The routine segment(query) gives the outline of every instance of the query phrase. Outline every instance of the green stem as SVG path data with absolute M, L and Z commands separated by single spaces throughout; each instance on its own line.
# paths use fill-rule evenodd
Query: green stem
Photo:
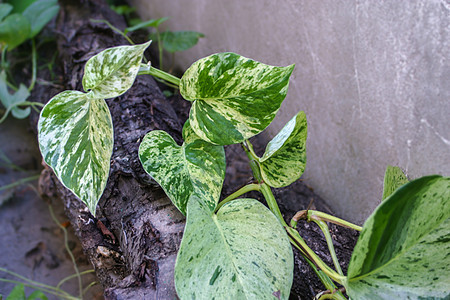
M 19 106 L 39 106 L 43 107 L 44 105 L 44 104 L 37 102 L 23 101 L 23 102 L 12 104 L 14 105 L 9 106 L 6 110 L 4 114 L 0 120 L 0 124 L 5 120 L 9 113 L 14 107 Z
M 76 261 L 70 248 L 68 244 L 68 236 L 66 228 L 60 224 L 54 213 L 53 209 L 51 205 L 49 205 L 49 209 L 51 216 L 54 221 L 62 230 L 64 234 L 64 242 L 66 250 L 68 253 L 71 259 L 74 268 L 75 274 L 78 280 L 79 290 L 79 295 L 81 299 L 83 296 L 83 290 L 81 276 L 77 266 Z
M 28 90 L 30 93 L 33 89 L 35 85 L 36 80 L 37 64 L 37 58 L 36 47 L 34 37 L 32 40 L 32 76 L 30 85 L 28 89 Z
M 257 182 L 263 182 L 262 177 L 258 160 L 258 158 L 254 153 L 252 144 L 247 140 L 242 145 L 244 150 L 246 154 L 249 159 L 249 163 L 252 170 L 253 174 L 254 177 Z
M 316 264 L 328 276 L 335 281 L 341 284 L 345 281 L 346 277 L 339 274 L 325 264 L 308 246 L 296 230 L 288 226 L 283 217 L 271 190 L 270 186 L 263 182 L 261 175 L 260 167 L 256 155 L 250 142 L 248 140 L 243 146 L 249 160 L 255 179 L 260 183 L 260 191 L 264 196 L 269 208 L 283 226 L 294 245 L 301 250 L 301 252 Z
M 322 270 L 318 269 L 317 268 L 315 264 L 305 256 L 304 257 L 305 259 L 310 266 L 315 272 L 328 291 L 333 291 L 332 295 L 335 296 L 331 299 L 342 300 L 347 300 L 340 290 L 338 289 L 334 283 Z
M 271 190 L 270 186 L 265 183 L 261 183 L 261 192 L 263 195 L 270 209 L 274 214 L 283 226 L 284 227 L 288 227 L 288 226 L 284 220 L 284 219 L 278 206 L 275 198 Z
M 106 20 L 102 19 L 99 20 L 95 19 L 90 19 L 91 22 L 96 23 L 103 23 L 105 24 L 111 29 L 122 36 L 132 45 L 136 44 L 122 31 L 116 27 L 111 24 L 111 23 Z
M 246 143 L 246 147 L 247 146 L 250 153 L 255 160 L 258 160 L 259 158 L 256 154 L 254 150 L 253 146 L 247 139 Z
M 85 287 L 83 291 L 83 295 L 86 294 L 89 289 L 93 286 L 98 284 L 98 282 L 94 281 L 95 282 L 91 282 L 88 286 Z
M 62 284 L 63 284 L 69 280 L 74 279 L 72 278 L 78 277 L 78 274 L 73 274 L 71 275 L 66 277 L 61 280 L 56 287 L 56 288 L 60 288 Z M 88 274 L 95 272 L 95 270 L 91 269 L 92 270 L 87 270 L 79 273 L 80 276 Z
M 285 229 L 290 237 L 293 239 L 297 247 L 300 247 L 307 256 L 328 276 L 336 282 L 340 284 L 344 284 L 346 277 L 337 273 L 337 272 L 332 269 L 321 260 L 314 251 L 310 249 L 306 243 L 296 230 L 288 226 L 285 226 Z
M 0 278 L 0 281 L 8 282 L 17 283 L 23 284 L 28 286 L 40 289 L 46 289 L 47 291 L 51 291 L 51 293 L 56 293 L 63 294 L 67 296 L 71 297 L 70 295 L 62 290 L 59 289 L 42 283 L 31 280 L 14 272 L 8 270 L 0 267 L 0 271 L 4 272 L 8 274 L 18 278 L 24 281 L 25 282 L 22 282 L 14 280 L 10 280 L 2 278 Z
M 10 184 L 0 187 L 0 191 L 16 187 L 17 186 L 21 185 L 30 181 L 36 180 L 39 179 L 40 175 L 39 173 L 38 175 L 36 175 L 20 179 Z
M 331 236 L 327 225 L 326 222 L 319 220 L 314 220 L 315 223 L 319 226 L 323 233 L 325 237 L 329 250 L 331 256 L 336 270 L 340 275 L 344 276 L 343 272 L 341 268 L 337 257 L 336 254 Z
M 259 191 L 260 189 L 260 185 L 258 184 L 250 184 L 241 188 L 230 195 L 220 202 L 217 206 L 215 210 L 215 213 L 225 204 L 228 202 L 233 200 L 242 195 L 251 191 Z
M 321 221 L 334 223 L 334 224 L 360 231 L 362 230 L 362 227 L 336 217 L 323 212 L 312 210 L 308 210 L 308 215 L 307 213 L 308 221 L 313 220 L 321 220 Z
M 21 284 L 24 286 L 32 288 L 48 294 L 51 294 L 57 296 L 58 298 L 70 300 L 79 300 L 79 298 L 74 297 L 66 293 L 61 293 L 64 291 L 55 291 L 47 289 L 41 286 L 37 286 L 33 284 L 30 284 L 14 280 L 12 280 L 0 278 L 0 282 L 5 282 L 17 284 Z
M 143 74 L 151 75 L 155 77 L 159 78 L 175 85 L 179 88 L 180 83 L 180 79 L 177 77 L 165 72 L 161 70 L 145 64 L 141 64 L 141 67 L 139 71 L 138 75 L 145 75 Z
M 6 63 L 7 46 L 6 46 L 2 49 L 1 60 L 1 66 L 2 70 L 5 70 L 7 68 Z

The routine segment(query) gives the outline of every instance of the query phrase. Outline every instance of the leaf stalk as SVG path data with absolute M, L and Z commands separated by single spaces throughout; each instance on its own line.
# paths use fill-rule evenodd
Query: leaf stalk
M 141 67 L 139 71 L 138 75 L 142 75 L 146 74 L 149 75 L 159 78 L 168 82 L 175 85 L 175 86 L 179 88 L 180 82 L 181 81 L 179 78 L 168 73 L 153 67 L 149 64 L 141 64 Z
M 225 204 L 233 200 L 242 195 L 251 191 L 260 191 L 260 185 L 258 184 L 252 183 L 241 188 L 230 195 L 220 202 L 217 206 L 214 212 L 215 213 Z
M 327 222 L 333 223 L 340 226 L 350 228 L 358 231 L 362 231 L 362 227 L 328 214 L 323 212 L 312 210 L 303 210 L 296 213 L 292 219 L 290 223 L 291 227 L 296 228 L 298 220 L 307 220 L 308 222 L 317 220 Z

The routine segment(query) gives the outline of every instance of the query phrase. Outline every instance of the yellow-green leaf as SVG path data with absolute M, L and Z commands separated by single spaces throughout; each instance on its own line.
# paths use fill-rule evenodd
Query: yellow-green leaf
M 4 20 L 0 22 L 0 43 L 6 44 L 8 46 L 8 50 L 11 50 L 27 40 L 29 36 L 31 31 L 31 27 L 29 21 L 25 17 L 20 14 L 15 13 L 7 16 Z
M 349 296 L 353 299 L 450 299 L 450 177 L 443 177 L 435 175 L 419 178 L 404 185 L 386 199 L 365 222 L 350 262 L 348 272 L 348 278 L 345 284 Z
M 31 26 L 31 30 L 29 38 L 31 38 L 35 36 L 42 30 L 45 25 L 55 17 L 59 10 L 58 0 L 37 0 L 25 9 L 22 14 L 27 18 Z
M 122 46 L 110 48 L 103 51 L 89 59 L 85 66 L 85 71 L 82 82 L 84 90 L 89 92 L 90 98 L 99 98 L 104 99 L 116 97 L 126 92 L 132 86 L 137 75 L 142 61 L 144 52 L 151 42 L 151 41 L 143 44 L 130 46 Z
M 286 95 L 290 76 L 295 66 L 281 67 L 269 66 L 241 56 L 234 53 L 218 53 L 196 61 L 184 74 L 180 83 L 180 92 L 186 100 L 193 101 L 189 118 L 191 126 L 198 136 L 207 141 L 216 144 L 223 145 L 239 143 L 263 131 L 272 121 Z
M 144 138 L 139 148 L 139 157 L 145 171 L 151 175 L 161 186 L 177 208 L 184 214 L 186 214 L 186 206 L 189 199 L 194 193 L 203 198 L 208 204 L 210 211 L 214 210 L 220 195 L 225 174 L 225 154 L 222 146 L 213 145 L 200 139 L 190 139 L 179 147 L 169 134 L 163 131 L 156 130 L 148 133 Z
M 187 222 L 175 267 L 175 284 L 178 295 L 181 299 L 276 299 L 288 299 L 293 278 L 293 254 L 287 235 L 279 221 L 264 205 L 253 199 L 242 199 L 234 200 L 224 205 L 216 214 L 212 213 L 202 200 L 194 196 L 188 201 L 187 216 Z
M 285 125 L 281 131 L 269 142 L 263 155 L 260 159 L 261 173 L 264 182 L 273 187 L 283 187 L 288 185 L 300 178 L 304 171 L 306 163 L 306 150 L 307 124 L 305 112 L 301 111 Z
M 113 127 L 110 112 L 104 99 L 91 99 L 85 94 L 78 91 L 65 91 L 52 98 L 42 110 L 38 124 L 38 130 L 39 146 L 45 162 L 51 167 L 61 183 L 69 189 L 88 206 L 91 213 L 95 216 L 96 206 L 103 192 L 108 178 L 113 147 Z

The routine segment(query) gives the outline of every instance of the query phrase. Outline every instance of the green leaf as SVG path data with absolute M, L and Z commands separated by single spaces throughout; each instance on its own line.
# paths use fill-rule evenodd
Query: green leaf
M 193 130 L 191 126 L 190 125 L 189 118 L 185 123 L 183 127 L 182 134 L 183 139 L 185 143 L 190 143 L 196 140 L 202 139 L 193 131 Z
M 184 74 L 180 83 L 180 92 L 185 99 L 193 102 L 189 118 L 193 130 L 203 139 L 215 144 L 223 145 L 239 143 L 259 133 L 267 127 L 273 119 L 286 95 L 290 76 L 295 66 L 281 67 L 269 66 L 252 60 L 233 53 L 218 53 L 196 61 Z
M 59 10 L 59 6 L 57 0 L 38 0 L 33 3 L 24 10 L 23 14 L 29 21 L 31 25 L 31 33 L 29 38 L 36 36 L 48 22 L 52 20 L 57 14 Z
M 24 286 L 23 284 L 17 284 L 10 293 L 7 297 L 6 300 L 26 300 L 26 298 Z
M 131 7 L 128 5 L 110 5 L 110 8 L 118 14 L 127 16 L 133 12 L 137 10 L 136 9 L 135 7 Z
M 133 26 L 129 27 L 127 27 L 124 31 L 125 35 L 126 34 L 129 32 L 136 31 L 136 30 L 148 27 L 158 28 L 160 24 L 168 20 L 167 16 L 162 18 L 157 19 L 153 19 L 143 22 L 141 22 Z
M 13 5 L 13 13 L 20 13 L 20 14 L 30 5 L 36 1 L 37 0 L 4 0 L 2 1 Z
M 190 31 L 175 31 L 177 32 L 169 31 L 165 31 L 160 34 L 160 38 L 162 42 L 163 48 L 167 51 L 171 53 L 183 51 L 187 50 L 191 48 L 197 44 L 199 39 L 200 38 L 204 37 L 204 34 L 198 32 Z
M 30 107 L 25 108 L 23 109 L 17 106 L 26 101 L 30 94 L 27 88 L 22 84 L 20 84 L 19 88 L 14 94 L 10 94 L 8 90 L 6 74 L 3 70 L 0 74 L 0 101 L 7 111 L 6 114 L 10 110 L 15 118 L 21 119 L 25 118 L 29 115 L 31 111 Z
M 288 185 L 300 178 L 304 171 L 306 163 L 306 152 L 307 124 L 305 112 L 301 111 L 285 125 L 281 131 L 268 143 L 264 155 L 259 159 L 261 168 L 261 172 L 264 182 L 273 187 L 283 187 Z
M 234 200 L 226 204 L 218 211 L 217 215 L 212 213 L 202 201 L 194 196 L 188 203 L 187 216 L 187 222 L 175 267 L 175 284 L 178 295 L 182 299 L 276 299 L 276 295 L 280 293 L 280 299 L 288 299 L 293 278 L 293 258 L 292 249 L 284 229 L 276 218 L 264 205 L 253 199 L 242 199 Z
M 36 299 L 43 300 L 48 300 L 47 296 L 42 292 L 38 290 L 35 291 L 31 293 L 33 294 L 30 294 L 27 298 L 27 300 L 38 300 Z
M 409 182 L 408 178 L 406 176 L 403 172 L 401 168 L 392 166 L 387 166 L 384 178 L 383 191 L 382 201 L 383 200 L 384 200 L 393 193 L 396 189 Z
M 186 206 L 189 198 L 195 193 L 206 200 L 211 211 L 215 209 L 221 190 L 225 174 L 225 156 L 223 147 L 214 145 L 198 139 L 191 139 L 189 143 L 185 143 L 181 146 L 177 145 L 170 135 L 163 131 L 151 131 L 144 138 L 139 148 L 139 156 L 144 169 L 148 173 L 158 182 L 177 208 L 184 214 L 186 214 Z
M 108 178 L 113 147 L 113 129 L 111 117 L 107 104 L 103 99 L 92 99 L 82 92 L 74 91 L 64 91 L 51 99 L 41 112 L 38 124 L 38 135 L 40 149 L 45 162 L 52 168 L 60 181 L 88 206 L 91 213 L 95 216 L 96 206 L 103 192 Z
M 31 28 L 29 21 L 25 17 L 20 14 L 11 14 L 4 19 L 0 24 L 0 42 L 5 44 L 8 46 L 8 50 L 11 50 L 19 45 L 29 38 Z
M 1 21 L 11 12 L 13 8 L 10 4 L 4 3 L 0 3 L 0 21 Z
M 143 57 L 144 52 L 151 42 L 150 40 L 148 43 L 131 46 L 122 46 L 110 48 L 103 51 L 89 59 L 85 66 L 85 72 L 83 78 L 83 88 L 87 91 L 91 90 L 89 94 L 93 98 L 113 98 L 119 96 L 127 91 L 133 84 L 139 70 Z
M 425 177 L 409 182 L 398 189 L 380 205 L 368 219 L 364 225 L 350 262 L 348 272 L 348 280 L 345 285 L 349 296 L 353 299 L 426 299 L 434 298 L 442 299 L 450 297 L 450 193 L 450 177 L 443 177 L 435 175 Z

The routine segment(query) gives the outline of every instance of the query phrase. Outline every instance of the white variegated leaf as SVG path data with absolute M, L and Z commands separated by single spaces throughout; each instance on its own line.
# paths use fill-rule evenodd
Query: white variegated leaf
M 175 267 L 175 286 L 180 299 L 288 299 L 293 278 L 293 254 L 287 235 L 279 221 L 264 205 L 253 199 L 237 199 L 226 204 L 215 214 L 211 212 L 201 199 L 194 196 L 188 201 L 187 216 L 187 222 Z
M 260 159 L 261 173 L 264 182 L 273 187 L 283 187 L 288 185 L 300 178 L 304 171 L 306 163 L 306 152 L 307 124 L 305 112 L 301 111 L 285 125 L 281 131 L 269 142 L 263 155 Z
M 386 199 L 380 205 L 365 223 L 353 252 L 348 271 L 348 278 L 345 284 L 348 295 L 353 299 L 450 299 L 450 177 L 443 177 L 435 175 L 420 178 L 403 185 Z
M 91 213 L 95 216 L 96 206 L 106 185 L 110 167 L 110 160 L 113 148 L 113 127 L 110 112 L 106 103 L 103 99 L 92 99 L 82 92 L 74 91 L 65 91 L 52 98 L 42 110 L 38 124 L 39 140 L 39 146 L 44 160 L 53 170 L 60 181 L 88 206 Z
M 144 52 L 151 42 L 152 41 L 142 44 L 130 46 L 122 46 L 109 48 L 101 52 L 89 59 L 85 66 L 85 71 L 82 82 L 85 91 L 90 91 L 89 97 L 106 99 L 116 97 L 124 93 L 132 86 L 137 75 L 142 61 Z
M 148 173 L 158 182 L 177 208 L 184 214 L 186 214 L 186 207 L 188 200 L 194 193 L 205 199 L 212 212 L 215 208 L 220 195 L 225 174 L 225 157 L 224 150 L 222 146 L 213 145 L 200 139 L 190 139 L 181 146 L 178 146 L 171 136 L 165 132 L 157 130 L 149 132 L 144 138 L 139 148 L 139 156 L 144 169 Z
M 189 119 L 193 130 L 203 139 L 215 144 L 223 145 L 239 143 L 261 132 L 271 123 L 286 95 L 290 76 L 295 66 L 277 67 L 266 65 L 233 53 L 218 53 L 196 61 L 184 74 L 180 83 L 180 92 L 186 100 L 193 101 Z

